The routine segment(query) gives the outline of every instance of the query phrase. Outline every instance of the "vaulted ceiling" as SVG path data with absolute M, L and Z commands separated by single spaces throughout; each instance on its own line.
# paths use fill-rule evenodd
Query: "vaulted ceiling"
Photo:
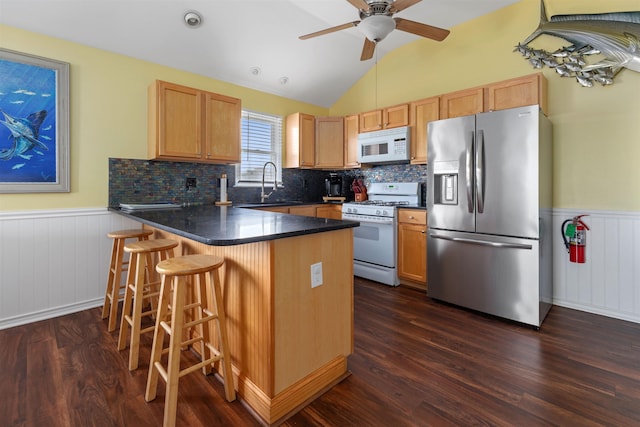
M 357 26 L 301 41 L 299 36 L 343 24 L 360 20 L 359 11 L 347 0 L 19 0 L 0 0 L 0 23 L 198 74 L 319 106 L 329 107 L 386 54 L 403 45 L 419 40 L 425 43 L 440 43 L 396 29 L 377 45 L 371 60 L 360 61 L 365 37 Z M 393 16 L 446 29 L 514 3 L 519 0 L 422 0 Z M 185 24 L 184 15 L 195 10 L 202 18 L 200 27 L 192 28 Z

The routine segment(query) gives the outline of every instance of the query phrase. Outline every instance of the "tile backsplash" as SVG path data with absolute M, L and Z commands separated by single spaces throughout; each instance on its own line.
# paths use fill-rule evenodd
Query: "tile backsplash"
M 235 204 L 246 203 L 255 203 L 260 201 L 260 187 L 235 187 L 235 167 L 231 165 L 215 165 L 195 163 L 156 161 L 132 159 L 109 158 L 109 206 L 117 206 L 121 203 L 155 203 L 160 202 L 211 204 L 220 199 L 220 176 L 226 173 L 228 178 L 228 199 Z M 350 183 L 355 178 L 361 178 L 366 185 L 373 182 L 426 182 L 427 169 L 426 165 L 383 165 L 351 170 L 325 171 L 301 169 L 282 169 L 283 186 L 270 196 L 269 201 L 288 201 L 321 202 L 324 195 L 324 180 L 330 172 L 336 172 L 343 177 L 344 195 L 348 201 L 353 200 L 354 196 L 350 189 Z M 186 178 L 196 178 L 195 188 L 186 189 Z

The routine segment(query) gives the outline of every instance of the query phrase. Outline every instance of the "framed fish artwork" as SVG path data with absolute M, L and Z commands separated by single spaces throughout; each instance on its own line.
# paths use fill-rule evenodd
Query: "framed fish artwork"
M 23 193 L 70 192 L 69 172 L 69 64 L 64 62 L 31 55 L 0 48 L 0 193 Z

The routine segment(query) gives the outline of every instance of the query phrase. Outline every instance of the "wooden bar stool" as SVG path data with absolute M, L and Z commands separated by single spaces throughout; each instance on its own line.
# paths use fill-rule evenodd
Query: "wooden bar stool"
M 154 315 L 156 311 L 153 307 L 152 298 L 159 295 L 158 287 L 161 281 L 152 281 L 152 270 L 154 256 L 160 262 L 173 257 L 174 253 L 173 249 L 178 246 L 178 242 L 168 239 L 155 239 L 128 243 L 124 247 L 124 251 L 130 254 L 130 264 L 127 276 L 118 343 L 118 350 L 125 349 L 129 326 L 131 326 L 129 365 L 129 370 L 134 370 L 138 368 L 140 334 L 154 331 L 154 326 L 141 329 L 142 317 Z M 143 300 L 148 300 L 151 304 L 151 309 L 143 312 Z
M 148 236 L 152 235 L 154 231 L 142 229 L 127 229 L 110 232 L 106 236 L 113 239 L 112 250 L 104 302 L 102 312 L 102 319 L 109 318 L 108 325 L 108 332 L 115 331 L 117 319 L 117 311 L 120 292 L 124 285 L 122 283 L 122 272 L 128 270 L 129 260 L 124 260 L 124 247 L 126 240 L 135 238 L 139 241 L 147 240 Z
M 167 427 L 175 425 L 177 409 L 178 383 L 180 377 L 202 368 L 205 375 L 209 373 L 213 364 L 221 360 L 224 378 L 225 396 L 227 401 L 236 400 L 226 326 L 226 322 L 219 275 L 219 268 L 225 263 L 223 258 L 211 255 L 186 255 L 162 261 L 156 267 L 157 272 L 162 274 L 160 296 L 145 397 L 147 402 L 156 398 L 158 375 L 162 376 L 166 383 L 164 418 L 163 426 Z M 200 343 L 201 362 L 181 370 L 180 365 L 181 347 Z M 219 349 L 212 344 L 208 323 L 214 320 L 217 326 Z M 196 326 L 197 337 L 183 341 L 183 330 L 188 330 Z M 168 351 L 168 362 L 166 371 L 162 364 L 160 356 Z M 165 332 L 170 335 L 169 347 L 163 351 L 163 344 Z M 193 295 L 194 302 L 187 303 L 188 295 Z M 207 295 L 212 295 L 214 301 L 208 301 Z M 169 296 L 173 287 L 172 302 Z M 170 322 L 168 319 L 170 305 Z

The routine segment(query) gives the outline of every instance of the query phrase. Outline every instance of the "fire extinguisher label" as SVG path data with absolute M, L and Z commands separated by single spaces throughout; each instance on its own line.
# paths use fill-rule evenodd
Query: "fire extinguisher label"
M 570 238 L 574 236 L 576 227 L 575 228 L 575 224 L 571 224 L 571 223 L 566 226 L 565 235 Z

